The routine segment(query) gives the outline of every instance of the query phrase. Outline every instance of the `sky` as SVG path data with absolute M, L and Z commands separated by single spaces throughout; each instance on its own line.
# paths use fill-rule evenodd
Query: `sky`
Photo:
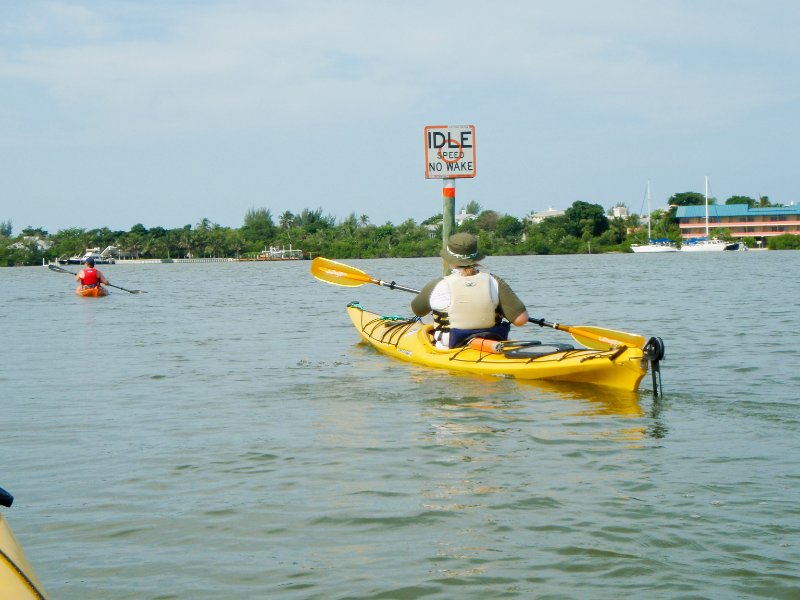
M 722 202 L 732 195 L 765 196 L 777 203 L 799 202 L 800 126 L 800 4 L 794 0 L 564 0 L 437 1 L 319 0 L 0 1 L 0 222 L 12 221 L 15 235 L 28 225 L 54 232 L 68 228 L 127 230 L 137 224 L 175 228 L 207 219 L 225 227 L 241 227 L 248 209 L 268 208 L 274 216 L 310 208 L 339 219 L 366 214 L 372 223 L 421 221 L 442 211 L 442 179 L 425 179 L 423 129 L 429 125 L 475 125 L 476 177 L 456 181 L 456 211 L 470 202 L 520 218 L 534 210 L 565 209 L 578 199 L 610 208 L 621 203 L 637 213 L 646 212 L 645 191 L 649 180 L 653 209 L 665 206 L 671 194 L 703 191 L 707 175 L 710 195 Z

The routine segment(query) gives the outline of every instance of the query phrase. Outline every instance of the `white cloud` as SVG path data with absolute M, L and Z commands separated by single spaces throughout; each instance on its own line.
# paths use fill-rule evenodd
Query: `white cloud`
M 367 213 L 375 220 L 430 216 L 429 183 L 422 180 L 421 127 L 435 123 L 473 123 L 478 127 L 480 176 L 463 187 L 486 207 L 502 202 L 503 210 L 519 215 L 533 208 L 564 207 L 577 198 L 613 205 L 620 200 L 639 203 L 644 180 L 652 179 L 654 189 L 686 191 L 708 173 L 718 182 L 739 180 L 737 192 L 756 187 L 776 198 L 791 198 L 796 186 L 789 165 L 797 152 L 798 56 L 794 28 L 800 5 L 776 0 L 766 4 L 730 0 L 723 14 L 715 2 L 566 1 L 502 1 L 382 2 L 375 0 L 314 1 L 175 0 L 168 2 L 65 0 L 59 3 L 7 2 L 0 25 L 0 144 L 8 176 L 7 194 L 48 203 L 31 217 L 11 215 L 15 221 L 34 222 L 38 213 L 74 225 L 81 201 L 92 208 L 99 223 L 130 225 L 129 219 L 182 224 L 203 215 L 232 226 L 255 201 L 291 209 L 320 204 L 335 214 Z M 507 187 L 507 181 L 535 176 L 535 185 Z
M 615 112 L 664 123 L 707 119 L 747 109 L 766 101 L 770 86 L 755 69 L 713 68 L 716 64 L 702 54 L 710 39 L 724 47 L 740 43 L 743 24 L 729 16 L 724 31 L 702 21 L 707 15 L 636 3 L 574 3 L 569 11 L 550 3 L 382 3 L 356 1 L 331 3 L 192 3 L 176 8 L 134 36 L 122 35 L 128 20 L 146 19 L 144 5 L 139 12 L 103 13 L 103 5 L 48 3 L 43 13 L 41 31 L 61 43 L 43 43 L 5 48 L 0 61 L 0 78 L 34 84 L 72 119 L 73 128 L 107 131 L 109 135 L 175 133 L 226 129 L 261 129 L 369 118 L 378 119 L 436 103 L 441 94 L 502 85 L 523 96 L 568 99 L 587 111 Z

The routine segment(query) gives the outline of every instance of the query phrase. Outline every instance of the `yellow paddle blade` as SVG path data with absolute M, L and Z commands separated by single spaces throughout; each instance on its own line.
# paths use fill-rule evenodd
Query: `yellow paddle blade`
M 323 257 L 318 257 L 312 260 L 311 267 L 311 274 L 316 278 L 322 281 L 336 285 L 348 287 L 357 287 L 367 283 L 377 283 L 371 277 L 362 271 L 354 267 L 330 260 Z
M 571 334 L 576 341 L 589 348 L 600 350 L 605 350 L 623 345 L 630 347 L 644 348 L 646 340 L 643 336 L 635 334 L 592 326 L 569 326 L 566 330 Z

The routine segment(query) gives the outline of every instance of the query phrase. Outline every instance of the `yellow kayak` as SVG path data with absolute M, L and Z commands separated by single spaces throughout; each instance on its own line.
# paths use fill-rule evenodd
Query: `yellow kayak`
M 437 349 L 432 342 L 433 325 L 424 323 L 415 318 L 386 317 L 370 312 L 357 303 L 352 303 L 347 308 L 348 314 L 362 339 L 380 352 L 402 360 L 425 366 L 467 373 L 522 379 L 586 383 L 627 391 L 636 391 L 648 368 L 648 360 L 641 348 L 623 346 L 606 350 L 575 348 L 562 344 L 513 343 L 507 342 L 501 345 L 506 351 L 488 351 L 469 346 L 446 350 Z
M 45 598 L 41 585 L 9 525 L 0 513 L 0 596 L 4 600 L 41 600 Z M 9 506 L 13 498 L 0 487 L 0 496 L 9 499 L 2 504 Z

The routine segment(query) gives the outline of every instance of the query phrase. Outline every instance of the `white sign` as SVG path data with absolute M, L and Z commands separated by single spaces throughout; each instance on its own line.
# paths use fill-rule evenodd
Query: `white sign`
M 475 127 L 471 125 L 461 126 L 428 126 L 424 127 L 425 141 L 425 161 L 426 167 L 425 174 L 426 178 L 442 179 L 475 177 L 476 173 L 475 150 Z

